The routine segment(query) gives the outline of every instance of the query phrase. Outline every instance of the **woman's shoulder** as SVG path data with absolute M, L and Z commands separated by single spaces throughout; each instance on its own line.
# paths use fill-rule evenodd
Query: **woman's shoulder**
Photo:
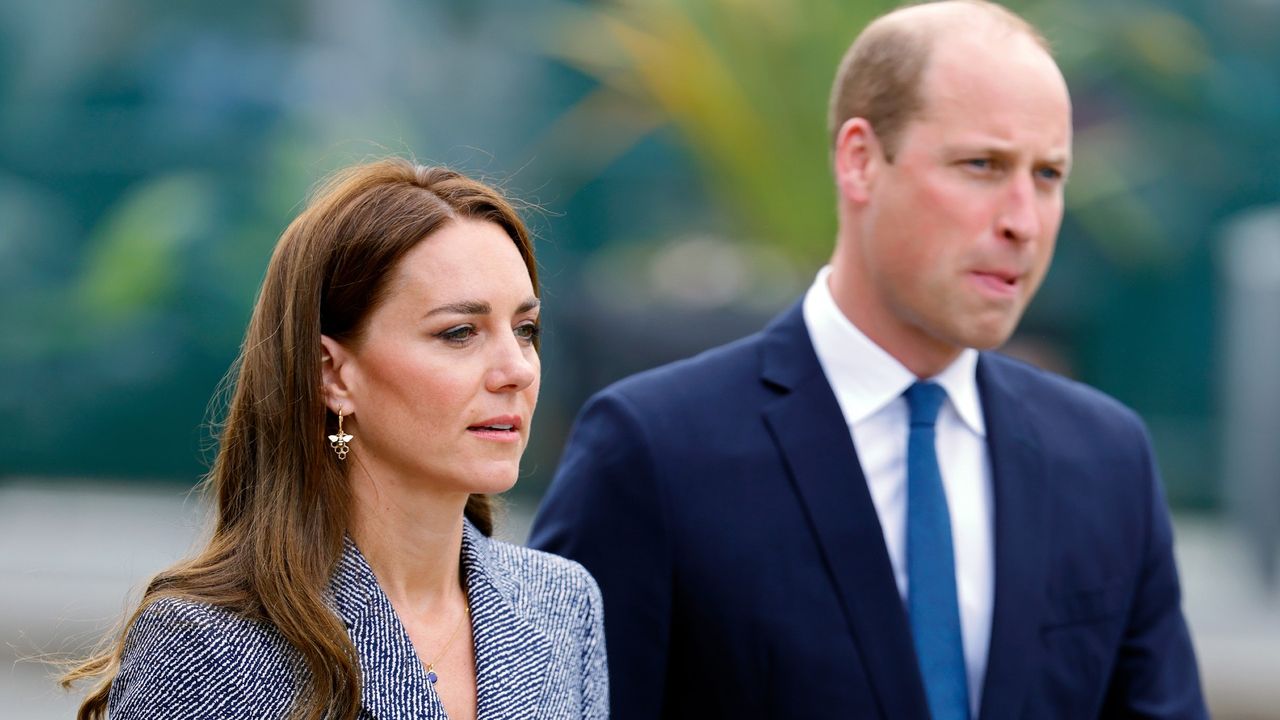
M 550 646 L 551 659 L 546 665 L 555 696 L 567 704 L 562 713 L 548 713 L 557 716 L 608 717 L 608 677 L 603 624 L 603 603 L 598 585 L 586 569 L 577 562 L 541 551 L 497 541 L 489 541 L 494 574 L 505 574 L 512 604 L 520 614 L 542 632 Z
M 164 717 L 198 717 L 215 703 L 224 715 L 264 708 L 287 708 L 292 701 L 301 661 L 271 624 L 248 618 L 228 609 L 189 599 L 165 597 L 149 602 L 138 615 L 126 634 L 119 672 L 113 682 L 109 701 L 112 718 L 153 718 L 152 711 L 164 710 Z
M 582 565 L 575 561 L 549 553 L 495 539 L 488 540 L 495 569 L 529 593 L 548 595 L 580 594 L 587 595 L 600 593 L 594 579 Z
M 176 597 L 162 597 L 150 602 L 141 610 L 129 631 L 125 648 L 125 655 L 135 652 L 187 654 L 193 652 L 206 652 L 215 656 L 230 657 L 232 653 L 241 652 L 253 646 L 287 649 L 287 643 L 271 624 L 265 621 L 251 618 L 227 608 L 191 599 Z
M 260 624 L 229 609 L 209 603 L 188 598 L 172 596 L 162 596 L 146 603 L 138 615 L 135 625 L 156 624 L 166 624 L 187 627 L 213 627 L 242 626 L 247 628 Z
M 601 622 L 603 604 L 598 586 L 586 569 L 576 562 L 558 556 L 484 536 L 468 523 L 464 536 L 463 551 L 464 567 L 468 567 L 468 588 L 473 603 L 487 603 L 499 596 L 517 615 L 558 641 L 567 643 L 571 637 L 590 637 Z

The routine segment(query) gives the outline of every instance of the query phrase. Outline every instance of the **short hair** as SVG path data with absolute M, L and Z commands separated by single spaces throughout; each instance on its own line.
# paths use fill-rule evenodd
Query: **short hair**
M 937 37 L 936 23 L 911 22 L 905 15 L 917 8 L 934 5 L 967 6 L 975 12 L 970 17 L 1028 37 L 1049 53 L 1050 44 L 1033 25 L 1007 8 L 987 0 L 943 0 L 905 5 L 880 16 L 867 25 L 845 53 L 838 68 L 830 96 L 828 115 L 829 136 L 833 148 L 841 127 L 851 118 L 860 117 L 868 121 L 880 140 L 887 158 L 892 162 L 903 128 L 923 110 L 924 99 L 921 94 L 922 79 Z

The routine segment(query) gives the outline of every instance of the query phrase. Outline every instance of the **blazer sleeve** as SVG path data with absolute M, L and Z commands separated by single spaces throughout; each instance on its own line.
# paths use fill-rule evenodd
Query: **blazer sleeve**
M 555 477 L 534 521 L 530 545 L 578 561 L 594 576 L 602 593 L 608 658 L 611 716 L 617 720 L 660 717 L 663 705 L 672 600 L 671 544 L 649 435 L 630 402 L 615 391 L 606 390 L 589 401 L 576 422 Z
M 603 602 L 599 587 L 592 577 L 583 570 L 586 588 L 585 616 L 583 622 L 582 656 L 581 660 L 583 693 L 582 716 L 584 720 L 609 720 L 609 683 L 603 617 Z
M 290 710 L 293 690 L 290 670 L 271 646 L 248 639 L 258 630 L 248 627 L 249 623 L 214 607 L 172 598 L 164 598 L 147 605 L 128 632 L 119 671 L 108 694 L 109 717 L 114 720 L 203 720 L 249 716 L 282 717 Z
M 1130 608 L 1124 633 L 1101 716 L 1173 719 L 1200 719 L 1209 717 L 1203 697 L 1196 660 L 1189 632 L 1181 608 L 1181 593 L 1173 551 L 1172 525 L 1148 437 L 1136 417 L 1144 456 L 1142 481 L 1146 489 L 1145 523 L 1148 529 L 1137 588 Z

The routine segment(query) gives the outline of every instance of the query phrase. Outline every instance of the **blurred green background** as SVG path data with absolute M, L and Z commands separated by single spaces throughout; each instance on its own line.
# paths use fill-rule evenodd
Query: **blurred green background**
M 824 126 L 825 101 L 836 62 L 859 27 L 888 3 L 766 0 L 638 0 L 597 4 L 537 0 L 224 3 L 26 0 L 0 6 L 0 411 L 9 437 L 0 475 L 193 482 L 209 459 L 208 400 L 233 357 L 273 243 L 316 180 L 335 167 L 391 152 L 454 165 L 504 185 L 514 196 L 542 208 L 526 213 L 538 234 L 547 295 L 546 389 L 524 494 L 541 492 L 580 400 L 609 379 L 752 330 L 801 292 L 830 249 L 835 225 Z M 1248 0 L 1098 1 L 1014 4 L 1052 39 L 1075 96 L 1077 164 L 1055 265 L 1017 340 L 1045 364 L 1065 370 L 1134 406 L 1151 424 L 1174 504 L 1207 511 L 1222 505 L 1218 470 L 1215 232 L 1233 214 L 1280 198 L 1280 5 Z

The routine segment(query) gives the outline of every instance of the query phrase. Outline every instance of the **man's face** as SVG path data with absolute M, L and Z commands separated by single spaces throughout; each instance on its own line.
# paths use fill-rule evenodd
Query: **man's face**
M 901 132 L 892 164 L 881 157 L 868 181 L 866 198 L 854 249 L 857 322 L 870 337 L 909 366 L 940 369 L 964 347 L 991 349 L 1008 339 L 1048 269 L 1063 211 L 1063 189 L 1071 151 L 1070 105 L 1065 83 L 1050 57 L 1027 37 L 1015 35 L 992 40 L 940 40 L 922 82 L 923 112 Z

